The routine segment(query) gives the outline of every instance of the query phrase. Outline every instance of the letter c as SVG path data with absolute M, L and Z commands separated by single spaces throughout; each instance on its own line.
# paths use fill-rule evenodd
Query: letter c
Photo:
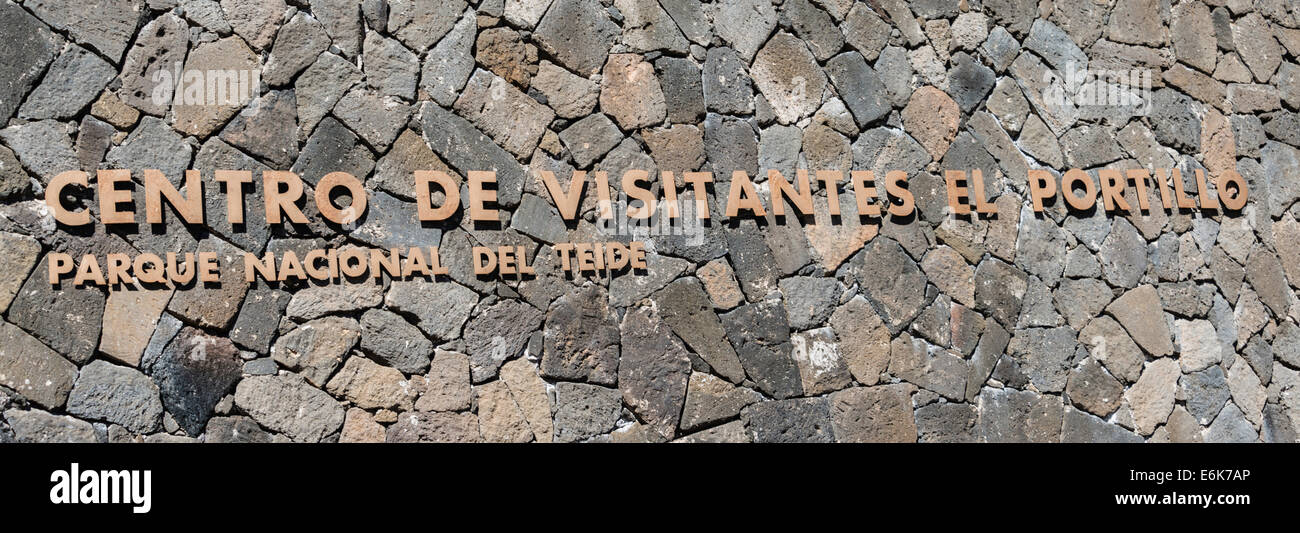
M 73 184 L 88 187 L 88 176 L 86 172 L 77 170 L 70 170 L 59 174 L 52 179 L 46 189 L 45 202 L 52 211 L 57 222 L 70 226 L 77 226 L 89 224 L 91 219 L 90 214 L 84 210 L 74 212 L 68 210 L 63 206 L 61 198 L 62 190 L 66 185 Z

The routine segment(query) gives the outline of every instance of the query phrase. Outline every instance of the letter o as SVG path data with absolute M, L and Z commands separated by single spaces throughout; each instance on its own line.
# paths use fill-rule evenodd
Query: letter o
M 1062 178 L 1061 191 L 1067 202 L 1075 210 L 1085 211 L 1095 206 L 1097 186 L 1086 172 L 1077 168 L 1068 169 Z M 1075 182 L 1084 182 L 1085 190 L 1082 197 L 1075 195 L 1074 186 Z
M 357 221 L 365 211 L 367 204 L 367 196 L 363 186 L 357 178 L 349 173 L 340 171 L 327 174 L 320 180 L 316 187 L 315 198 L 318 210 L 326 219 L 339 224 L 348 224 Z M 330 195 L 334 189 L 341 186 L 347 188 L 352 199 L 352 204 L 345 208 L 339 209 L 330 200 Z
M 1219 194 L 1219 199 L 1222 204 L 1227 210 L 1238 211 L 1244 208 L 1247 202 L 1248 196 L 1248 190 L 1247 183 L 1239 173 L 1235 170 L 1230 169 L 1220 174 L 1216 182 L 1216 187 Z M 1233 185 L 1237 192 L 1231 196 L 1227 195 L 1228 185 Z

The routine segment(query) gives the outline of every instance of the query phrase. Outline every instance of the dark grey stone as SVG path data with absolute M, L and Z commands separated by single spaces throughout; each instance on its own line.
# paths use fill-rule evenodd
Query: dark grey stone
M 516 300 L 506 299 L 482 310 L 466 324 L 463 336 L 465 344 L 465 350 L 470 356 L 472 378 L 475 383 L 481 383 L 496 376 L 502 363 L 507 359 L 514 357 L 522 352 L 530 336 L 543 323 L 543 313 L 529 305 Z
M 734 171 L 745 171 L 752 177 L 758 173 L 757 162 L 757 137 L 753 128 L 747 121 L 710 113 L 706 117 L 704 125 L 704 141 L 707 163 L 705 170 L 713 170 L 715 182 L 714 186 L 715 196 L 720 196 L 725 199 L 729 186 L 730 177 Z
M 288 168 L 298 157 L 297 132 L 297 101 L 292 90 L 270 91 L 254 100 L 242 109 L 221 132 L 220 137 L 227 142 L 265 161 L 277 169 Z
M 157 430 L 161 423 L 163 412 L 163 405 L 159 395 L 159 388 L 141 372 L 133 368 L 115 365 L 98 359 L 83 367 L 68 400 L 68 412 L 80 417 L 93 420 L 100 420 L 120 425 L 135 433 L 149 433 Z
M 846 52 L 830 59 L 826 64 L 826 72 L 852 114 L 859 128 L 865 129 L 867 125 L 887 115 L 892 108 L 886 99 L 887 93 L 885 85 L 875 71 L 868 65 L 860 53 Z
M 948 92 L 963 111 L 967 113 L 973 112 L 985 99 L 995 84 L 995 75 L 993 70 L 985 66 L 972 56 L 963 52 L 959 52 L 952 57 L 953 66 L 948 72 L 949 85 Z
M 272 442 L 272 435 L 263 430 L 260 426 L 250 418 L 245 416 L 225 416 L 211 418 L 206 426 L 204 442 L 209 443 L 267 443 Z
M 418 374 L 427 370 L 433 353 L 433 344 L 414 326 L 401 317 L 391 312 L 372 308 L 363 314 L 360 321 L 362 332 L 360 344 L 361 349 L 373 355 L 384 364 L 395 368 L 406 374 Z
M 45 274 L 49 271 L 48 256 L 41 260 L 9 306 L 7 314 L 8 321 L 24 329 L 53 349 L 76 364 L 88 361 L 98 346 L 106 297 L 100 289 L 92 285 L 74 287 L 69 277 L 57 285 L 50 284 Z
M 0 66 L 3 70 L 0 85 L 0 122 L 8 122 L 27 94 L 36 84 L 59 50 L 55 34 L 37 19 L 26 12 L 21 6 L 11 3 L 0 4 L 0 27 L 4 27 L 9 38 L 0 54 Z
M 790 331 L 785 312 L 777 300 L 765 300 L 761 302 L 744 305 L 719 317 L 727 332 L 727 336 L 739 357 L 747 375 L 754 380 L 760 390 L 779 399 L 794 397 L 803 393 L 801 380 L 797 364 L 791 356 Z
M 336 171 L 347 172 L 362 181 L 375 166 L 372 154 L 347 127 L 333 118 L 328 117 L 321 121 L 304 145 L 291 170 L 305 181 L 315 186 L 324 175 Z
M 419 220 L 417 207 L 414 202 L 407 202 L 381 191 L 368 191 L 369 200 L 364 214 L 357 227 L 350 232 L 351 236 L 363 242 L 385 250 L 395 247 L 400 248 L 438 246 L 441 240 L 442 230 L 433 224 Z
M 289 293 L 273 288 L 254 288 L 247 293 L 238 316 L 229 334 L 229 338 L 241 347 L 263 354 L 267 353 L 276 334 L 280 319 L 284 314 L 291 297 Z
M 1077 344 L 1075 331 L 1067 326 L 1055 328 L 1033 328 L 1015 331 L 1007 350 L 1017 361 L 1020 367 L 1028 376 L 1031 382 L 1040 392 L 1060 392 L 1065 388 L 1070 366 L 1070 358 L 1075 352 Z
M 1179 386 L 1180 396 L 1185 398 L 1187 410 L 1202 425 L 1209 424 L 1223 407 L 1225 403 L 1231 396 L 1225 373 L 1217 364 L 1204 370 L 1183 375 L 1179 380 Z
M 918 315 L 927 301 L 927 280 L 917 265 L 897 243 L 888 239 L 877 238 L 862 252 L 854 256 L 851 263 L 854 274 L 864 294 L 876 309 L 892 333 L 900 331 Z
M 823 397 L 760 402 L 746 407 L 741 413 L 741 419 L 754 442 L 779 442 L 784 443 L 807 442 L 833 442 L 835 438 L 828 402 Z
M 1030 391 L 986 388 L 981 391 L 981 408 L 978 426 L 982 442 L 1060 442 L 1064 414 L 1060 397 L 1052 395 L 1042 395 Z
M 1107 422 L 1100 418 L 1075 409 L 1065 409 L 1061 438 L 1061 442 L 1090 443 L 1141 443 L 1144 439 L 1135 433 L 1118 425 Z
M 845 40 L 844 36 L 827 13 L 814 5 L 808 0 L 786 0 L 781 7 L 780 14 L 783 20 L 788 20 L 796 35 L 807 44 L 818 61 L 824 61 L 828 59 L 843 47 Z
M 655 60 L 656 69 L 663 89 L 667 111 L 667 120 L 672 123 L 680 123 L 693 124 L 698 122 L 706 112 L 700 69 L 690 59 L 665 56 Z
M 978 413 L 974 405 L 962 403 L 936 403 L 916 409 L 915 416 L 919 442 L 977 442 L 979 437 L 977 431 Z
M 0 386 L 6 387 L 36 404 L 51 409 L 63 406 L 77 378 L 77 367 L 41 342 L 8 322 L 0 322 L 0 342 L 4 356 L 0 358 Z
M 610 20 L 606 11 L 593 0 L 555 0 L 539 23 L 533 36 L 539 47 L 554 57 L 557 62 L 585 77 L 598 72 L 604 64 L 609 50 L 620 33 L 619 27 Z
M 727 334 L 700 282 L 692 277 L 684 277 L 673 282 L 652 296 L 660 311 L 662 318 L 686 344 L 720 375 L 735 383 L 741 383 L 745 378 L 745 371 L 734 348 L 727 340 Z
M 606 291 L 598 285 L 591 285 L 559 297 L 551 305 L 547 313 L 544 335 L 544 349 L 540 365 L 540 375 L 552 379 L 570 381 L 582 381 L 613 386 L 617 381 L 620 351 L 618 318 L 609 306 Z
M 783 296 L 784 305 L 791 328 L 798 330 L 804 330 L 824 324 L 838 303 L 843 288 L 835 278 L 795 276 L 783 279 L 778 283 Z
M 23 118 L 31 119 L 66 118 L 71 117 L 87 107 L 116 75 L 116 69 L 98 56 L 80 47 L 71 45 L 51 64 L 40 85 L 28 95 L 19 113 Z
M 559 442 L 573 442 L 585 440 L 612 430 L 619 418 L 621 411 L 620 390 L 588 384 L 561 382 L 556 384 L 556 404 L 554 421 L 555 433 L 555 440 Z
M 1157 141 L 1164 145 L 1194 153 L 1200 149 L 1200 140 L 1201 122 L 1195 111 L 1199 104 L 1186 95 L 1170 88 L 1154 91 L 1149 118 Z
M 190 436 L 197 436 L 202 432 L 213 412 L 215 406 L 241 376 L 242 362 L 237 348 L 226 338 L 211 335 L 190 327 L 181 330 L 145 371 L 157 382 L 165 409 Z
M 733 49 L 725 47 L 714 47 L 708 51 L 703 66 L 703 97 L 709 111 L 726 114 L 741 115 L 754 112 L 754 96 L 751 79 L 746 69 L 746 65 Z
M 618 364 L 618 385 L 626 402 L 651 431 L 667 441 L 673 437 L 681 417 L 691 371 L 691 363 L 686 347 L 672 334 L 668 325 L 661 320 L 655 306 L 641 306 L 627 311 L 620 326 L 622 357 Z

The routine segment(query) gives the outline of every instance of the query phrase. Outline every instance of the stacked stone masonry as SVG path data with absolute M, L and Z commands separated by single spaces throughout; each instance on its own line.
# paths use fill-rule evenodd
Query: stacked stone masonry
M 713 0 L 107 0 L 98 3 L 0 0 L 0 254 L 0 442 L 559 441 L 819 441 L 1138 442 L 1296 441 L 1300 418 L 1300 5 L 1286 0 Z M 745 170 L 765 189 L 766 169 L 905 169 L 918 202 L 914 220 L 862 221 L 849 211 L 832 224 L 820 189 L 817 216 L 728 220 L 719 212 L 694 235 L 647 235 L 648 272 L 569 276 L 555 266 L 554 243 L 604 238 L 591 199 L 575 224 L 561 220 L 537 171 L 715 171 L 720 204 L 732 170 Z M 46 283 L 47 253 L 215 251 L 224 257 L 327 247 L 411 246 L 440 246 L 451 273 L 432 281 L 245 284 L 237 263 L 219 285 L 104 290 Z M 1059 200 L 1040 215 L 1028 208 L 1027 170 L 1174 168 L 1218 172 L 1235 167 L 1250 183 L 1251 201 L 1240 214 L 1179 210 L 1112 214 L 1069 212 Z M 208 224 L 68 229 L 56 226 L 43 201 L 45 183 L 67 169 L 158 168 L 175 181 L 190 167 L 206 173 Z M 359 225 L 269 225 L 255 214 L 237 228 L 227 223 L 212 168 L 294 170 L 310 182 L 339 169 L 365 179 L 371 207 Z M 461 219 L 430 225 L 415 221 L 410 171 L 497 169 L 503 219 L 489 228 Z M 1148 110 L 1045 101 L 1045 74 L 1070 67 L 1151 73 Z M 155 64 L 259 72 L 247 103 L 191 107 L 153 98 Z M 942 170 L 982 168 L 997 217 L 954 217 L 945 212 Z M 471 274 L 468 250 L 476 246 L 523 246 L 536 262 L 536 276 L 487 278 Z

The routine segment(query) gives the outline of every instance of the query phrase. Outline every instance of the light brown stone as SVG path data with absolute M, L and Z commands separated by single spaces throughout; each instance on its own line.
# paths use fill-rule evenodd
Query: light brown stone
M 840 341 L 840 351 L 855 379 L 864 385 L 873 385 L 880 381 L 880 375 L 888 366 L 890 358 L 890 335 L 888 329 L 867 300 L 861 296 L 856 296 L 848 302 L 840 306 L 831 316 L 830 323 Z
M 913 136 L 930 154 L 934 160 L 941 160 L 956 135 L 960 117 L 960 107 L 945 93 L 932 85 L 915 90 L 902 113 L 903 122 L 907 132 Z
M 1157 426 L 1165 422 L 1173 409 L 1178 378 L 1181 374 L 1178 363 L 1168 358 L 1162 358 L 1149 363 L 1143 371 L 1141 377 L 1125 394 L 1125 398 L 1132 410 L 1133 419 L 1137 432 L 1143 435 L 1150 435 Z
M 470 384 L 469 357 L 465 354 L 437 349 L 424 382 L 424 392 L 415 404 L 415 409 L 419 411 L 460 411 L 469 409 L 472 401 L 472 392 Z
M 1111 303 L 1106 309 L 1125 329 L 1136 343 L 1149 353 L 1159 358 L 1173 353 L 1173 346 L 1168 326 L 1164 318 L 1163 311 L 1158 294 L 1152 285 L 1141 285 L 1128 291 Z
M 837 442 L 916 442 L 917 430 L 912 409 L 911 393 L 916 389 L 910 384 L 892 384 L 873 387 L 855 387 L 832 394 L 829 398 L 831 416 Z
M 204 89 L 198 92 L 206 98 L 202 104 L 188 101 L 189 83 L 179 84 L 176 88 L 181 91 L 181 104 L 173 105 L 174 127 L 179 132 L 202 137 L 210 134 L 232 117 L 246 102 L 238 102 L 239 92 L 227 93 L 225 102 L 216 102 L 221 93 L 209 94 L 208 79 L 204 78 Z M 237 77 L 242 70 L 248 72 L 248 84 L 252 83 L 252 71 L 261 69 L 258 58 L 241 39 L 232 36 L 215 42 L 199 44 L 189 55 L 185 64 L 185 72 L 204 72 L 206 77 L 215 72 L 234 72 Z M 248 99 L 254 98 L 257 89 L 249 86 Z M 207 105 L 210 98 L 216 105 Z
M 377 422 L 373 416 L 363 409 L 353 407 L 347 411 L 342 429 L 339 438 L 340 443 L 372 443 L 385 442 L 385 428 Z
M 927 253 L 922 260 L 921 266 L 927 277 L 943 292 L 948 295 L 954 300 L 968 307 L 973 307 L 975 286 L 974 279 L 974 267 L 967 263 L 963 256 L 951 247 L 940 245 Z
M 41 245 L 34 239 L 25 235 L 0 232 L 0 259 L 0 312 L 4 312 L 20 289 L 40 257 Z
M 1217 177 L 1228 171 L 1236 171 L 1236 145 L 1230 120 L 1217 110 L 1209 109 L 1202 120 L 1202 128 L 1200 145 L 1204 164 L 1210 176 Z
M 880 223 L 863 223 L 857 209 L 856 198 L 850 191 L 839 194 L 840 216 L 836 221 L 830 214 L 828 200 L 819 196 L 813 198 L 814 216 L 813 223 L 804 225 L 803 231 L 816 259 L 826 271 L 832 271 L 873 239 L 880 231 Z
M 603 68 L 603 79 L 599 100 L 602 110 L 611 115 L 623 129 L 634 129 L 663 122 L 666 112 L 665 96 L 652 64 L 644 60 L 638 54 L 611 54 Z
M 358 355 L 353 355 L 345 363 L 342 369 L 332 377 L 326 385 L 326 389 L 330 394 L 343 397 L 364 409 L 385 408 L 396 408 L 409 409 L 413 400 L 413 395 L 409 393 L 410 387 L 401 372 L 391 367 L 384 366 Z
M 712 261 L 697 269 L 696 275 L 702 283 L 714 307 L 723 310 L 730 309 L 744 302 L 744 296 L 735 277 L 734 272 L 724 257 Z
M 173 294 L 173 288 L 148 288 L 138 287 L 123 287 L 109 292 L 105 308 L 99 350 L 109 356 L 133 367 L 138 366 L 142 356 L 153 334 L 161 315 Z
M 478 33 L 476 47 L 476 59 L 480 64 L 511 83 L 521 87 L 528 87 L 532 75 L 538 68 L 532 65 L 536 63 L 537 53 L 536 47 L 530 43 L 525 43 L 518 32 L 507 27 L 495 27 Z
M 504 442 L 519 443 L 532 441 L 534 435 L 522 411 L 515 401 L 509 387 L 501 380 L 495 380 L 476 387 L 480 434 L 484 442 Z
M 668 128 L 647 129 L 642 132 L 642 137 L 650 151 L 651 156 L 660 170 L 673 172 L 678 183 L 682 183 L 682 173 L 699 169 L 706 162 L 702 133 L 696 126 L 679 124 Z
M 134 125 L 140 116 L 140 112 L 126 104 L 113 91 L 106 91 L 92 104 L 91 111 L 92 115 L 102 119 L 120 129 L 127 129 Z
M 552 442 L 553 426 L 551 415 L 552 401 L 547 391 L 547 387 L 533 364 L 521 358 L 512 360 L 503 365 L 500 372 L 500 378 L 510 389 L 511 395 L 523 414 L 537 442 Z

